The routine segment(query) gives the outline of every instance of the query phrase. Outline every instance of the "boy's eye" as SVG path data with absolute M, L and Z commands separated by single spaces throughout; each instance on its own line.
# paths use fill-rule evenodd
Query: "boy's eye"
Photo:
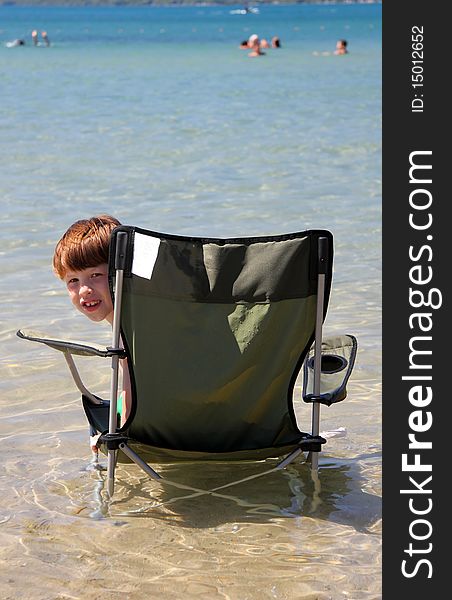
M 78 279 L 76 278 L 72 278 L 67 281 L 67 285 L 74 284 L 78 282 Z

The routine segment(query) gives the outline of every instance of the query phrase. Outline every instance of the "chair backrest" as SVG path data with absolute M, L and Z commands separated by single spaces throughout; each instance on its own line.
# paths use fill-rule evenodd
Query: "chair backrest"
M 278 236 L 231 239 L 192 238 L 151 232 L 135 227 L 121 226 L 113 232 L 110 253 L 114 257 L 118 232 L 126 232 L 128 237 L 120 322 L 122 339 L 128 355 L 133 391 L 132 413 L 124 427 L 132 439 L 150 445 L 189 451 L 226 452 L 283 446 L 294 443 L 300 436 L 292 404 L 292 393 L 297 375 L 314 338 L 317 299 L 318 241 L 320 237 L 328 239 L 324 312 L 325 317 L 331 281 L 333 246 L 331 233 L 322 229 Z M 112 287 L 115 275 L 114 265 L 110 263 L 110 279 Z

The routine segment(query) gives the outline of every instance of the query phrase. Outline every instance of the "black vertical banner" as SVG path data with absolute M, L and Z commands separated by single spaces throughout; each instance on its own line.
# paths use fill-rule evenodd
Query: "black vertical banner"
M 445 181 L 452 172 L 449 162 L 452 129 L 448 99 L 449 59 L 447 17 L 443 14 L 445 3 L 413 0 L 405 4 L 388 0 L 383 7 L 383 449 L 383 598 L 424 599 L 436 591 L 440 597 L 448 595 L 449 551 L 444 549 L 451 532 L 449 511 L 452 501 L 449 491 L 451 444 L 452 363 L 448 340 L 452 331 L 449 307 L 451 270 L 452 220 L 449 216 L 452 198 Z

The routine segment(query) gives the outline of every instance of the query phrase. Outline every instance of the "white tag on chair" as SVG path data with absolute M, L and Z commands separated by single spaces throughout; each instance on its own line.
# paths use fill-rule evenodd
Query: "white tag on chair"
M 134 238 L 134 250 L 132 268 L 132 273 L 136 275 L 150 280 L 152 276 L 153 271 L 156 261 L 160 244 L 160 239 L 145 235 L 136 232 Z

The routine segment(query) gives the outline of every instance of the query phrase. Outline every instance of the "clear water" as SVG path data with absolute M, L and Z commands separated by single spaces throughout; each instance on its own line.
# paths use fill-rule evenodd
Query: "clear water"
M 229 598 L 235 600 L 381 598 L 380 566 L 381 460 L 380 354 L 381 96 L 381 5 L 270 5 L 261 7 L 260 15 L 230 15 L 231 7 L 131 8 L 33 8 L 1 7 L 0 34 L 0 196 L 2 225 L 0 323 L 0 440 L 2 456 L 0 514 L 1 597 L 9 598 Z M 50 271 L 54 244 L 73 220 L 105 212 L 116 215 L 122 222 L 173 233 L 215 236 L 274 234 L 314 227 L 331 229 L 335 237 L 335 278 L 325 333 L 350 332 L 358 337 L 360 349 L 347 400 L 322 412 L 321 430 L 345 429 L 345 435 L 328 440 L 321 457 L 319 481 L 314 483 L 303 464 L 245 483 L 219 495 L 194 498 L 172 486 L 161 487 L 149 481 L 133 466 L 120 466 L 117 494 L 109 508 L 102 501 L 103 474 L 86 469 L 90 460 L 86 426 L 76 391 L 60 355 L 17 339 L 14 332 L 22 326 L 101 343 L 110 341 L 108 327 L 91 324 L 72 310 L 63 287 Z M 169 480 L 206 490 L 258 472 L 269 465 L 167 465 L 161 469 Z M 87 386 L 98 394 L 107 394 L 110 368 L 101 359 L 79 361 Z M 267 38 L 279 35 L 283 47 L 254 60 L 237 46 L 253 32 Z M 296 388 L 296 412 L 302 428 L 309 429 L 310 415 Z M 50 48 L 31 46 L 31 30 L 46 30 L 52 43 Z M 338 37 L 349 40 L 348 56 L 332 55 Z M 25 47 L 7 48 L 5 43 L 23 36 Z

